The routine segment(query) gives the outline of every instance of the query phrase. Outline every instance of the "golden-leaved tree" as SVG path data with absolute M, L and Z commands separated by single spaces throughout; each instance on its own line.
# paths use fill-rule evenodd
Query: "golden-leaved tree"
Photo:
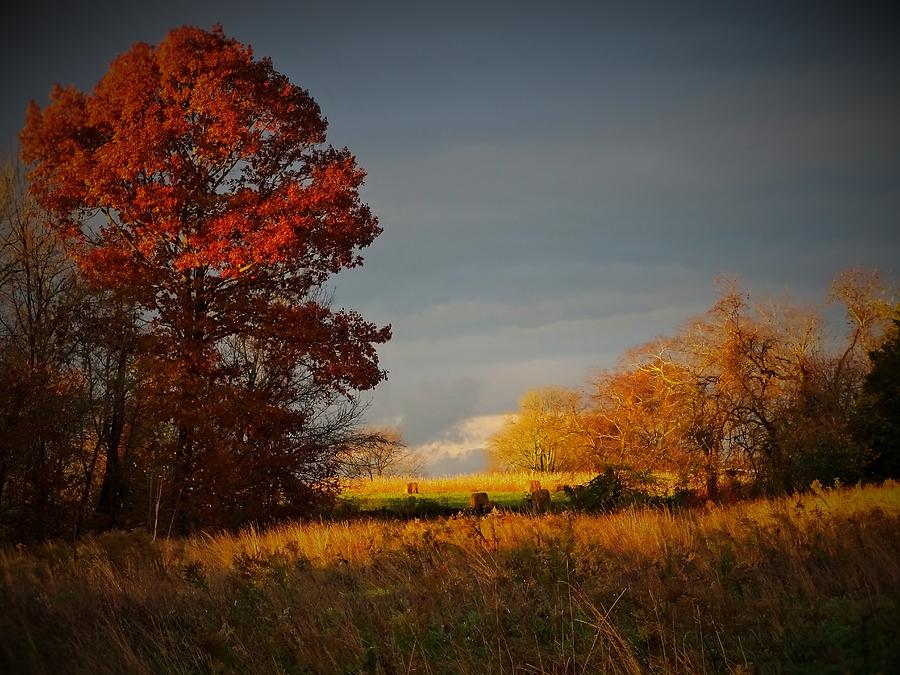
M 583 414 L 596 464 L 623 464 L 633 468 L 676 473 L 686 487 L 702 487 L 710 497 L 718 494 L 722 474 L 745 475 L 758 490 L 777 492 L 805 487 L 813 480 L 856 479 L 865 474 L 866 452 L 853 438 L 852 417 L 869 363 L 868 351 L 883 343 L 893 315 L 890 292 L 873 273 L 855 270 L 840 275 L 833 295 L 845 303 L 850 329 L 845 343 L 829 347 L 820 313 L 784 302 L 755 302 L 729 284 L 709 311 L 686 322 L 675 336 L 658 340 L 628 352 L 616 369 L 602 373 L 590 382 L 590 404 Z
M 508 417 L 499 431 L 490 439 L 488 448 L 491 464 L 494 468 L 509 468 L 540 472 L 550 472 L 576 470 L 584 467 L 587 455 L 584 436 L 582 432 L 581 397 L 578 392 L 556 387 L 528 391 L 521 399 L 517 413 Z

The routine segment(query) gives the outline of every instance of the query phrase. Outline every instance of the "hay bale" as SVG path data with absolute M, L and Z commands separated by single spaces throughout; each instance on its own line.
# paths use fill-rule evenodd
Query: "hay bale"
M 531 493 L 531 504 L 533 509 L 537 512 L 543 513 L 550 509 L 551 499 L 550 491 L 547 489 L 539 489 Z
M 529 480 L 529 492 L 532 493 L 536 491 L 541 490 L 541 484 L 539 480 Z
M 490 508 L 490 501 L 486 492 L 473 492 L 470 497 L 470 508 L 477 512 L 484 512 Z
M 407 494 L 419 494 L 419 489 L 417 481 L 412 481 L 407 483 L 406 490 Z

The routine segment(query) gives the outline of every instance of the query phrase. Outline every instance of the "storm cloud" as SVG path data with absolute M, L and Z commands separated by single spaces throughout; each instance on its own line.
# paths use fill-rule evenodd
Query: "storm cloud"
M 591 367 L 611 365 L 623 349 L 672 330 L 714 301 L 718 275 L 734 276 L 753 292 L 790 293 L 801 303 L 824 302 L 831 277 L 847 266 L 871 265 L 896 280 L 900 237 L 900 61 L 893 10 L 820 3 L 755 3 L 742 9 L 716 4 L 626 3 L 339 3 L 198 3 L 132 7 L 101 2 L 83 6 L 20 3 L 7 19 L 3 51 L 2 139 L 13 150 L 28 99 L 44 102 L 54 80 L 91 88 L 113 57 L 138 40 L 157 42 L 173 25 L 222 23 L 225 31 L 273 59 L 276 68 L 309 89 L 329 118 L 331 143 L 349 146 L 370 174 L 363 194 L 381 220 L 385 233 L 366 253 L 366 266 L 334 279 L 337 303 L 358 309 L 368 319 L 393 325 L 394 339 L 379 352 L 390 379 L 371 395 L 370 421 L 400 424 L 410 444 L 428 453 L 438 471 L 478 466 L 485 435 L 527 388 L 551 384 L 579 385 Z

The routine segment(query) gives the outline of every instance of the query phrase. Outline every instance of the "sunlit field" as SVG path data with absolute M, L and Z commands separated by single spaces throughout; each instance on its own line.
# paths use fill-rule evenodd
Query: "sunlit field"
M 538 480 L 541 486 L 554 491 L 557 486 L 581 484 L 591 479 L 595 474 L 588 472 L 560 472 L 556 473 L 518 472 L 506 471 L 426 477 L 399 476 L 376 477 L 371 480 L 365 478 L 349 482 L 346 487 L 346 494 L 359 495 L 388 494 L 395 495 L 405 494 L 409 481 L 416 481 L 421 494 L 438 494 L 481 491 L 490 492 L 511 492 L 524 493 L 529 490 L 530 481 Z
M 565 495 L 561 487 L 586 483 L 594 474 L 587 472 L 565 472 L 540 474 L 536 472 L 487 472 L 479 473 L 428 477 L 396 476 L 365 478 L 347 482 L 341 493 L 339 505 L 365 513 L 374 513 L 408 515 L 425 514 L 450 514 L 468 508 L 472 492 L 486 492 L 494 505 L 507 510 L 520 510 L 528 508 L 529 503 L 526 499 L 533 481 L 539 481 L 541 486 L 550 490 L 553 507 L 562 508 L 565 503 Z M 413 496 L 407 493 L 410 482 L 415 482 L 417 491 Z
M 612 515 L 495 513 L 482 518 L 462 516 L 444 519 L 296 523 L 268 530 L 152 542 L 144 533 L 111 533 L 69 544 L 3 549 L 0 558 L 0 672 L 148 673 L 153 672 L 269 673 L 508 673 L 771 672 L 779 670 L 821 672 L 887 672 L 893 669 L 900 632 L 900 486 L 890 482 L 882 487 L 818 490 L 808 495 L 681 511 L 629 510 Z M 419 484 L 451 491 L 474 488 L 461 477 Z M 512 485 L 478 485 L 487 491 Z

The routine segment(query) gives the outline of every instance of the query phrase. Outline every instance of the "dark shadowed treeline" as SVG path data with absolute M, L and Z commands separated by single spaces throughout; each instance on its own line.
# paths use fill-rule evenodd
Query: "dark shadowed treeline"
M 807 488 L 813 482 L 874 480 L 898 476 L 898 391 L 900 379 L 897 357 L 900 304 L 874 271 L 849 270 L 833 283 L 831 298 L 845 307 L 848 330 L 840 339 L 829 338 L 820 313 L 779 302 L 756 303 L 730 284 L 708 312 L 687 322 L 675 336 L 660 338 L 629 351 L 615 368 L 593 375 L 584 393 L 556 388 L 533 391 L 523 397 L 518 415 L 511 417 L 490 443 L 495 464 L 540 471 L 591 469 L 613 466 L 669 474 L 679 486 L 715 498 L 723 488 L 778 493 Z
M 356 393 L 376 386 L 387 374 L 379 368 L 376 347 L 390 338 L 390 328 L 371 324 L 353 310 L 331 308 L 327 284 L 333 275 L 363 263 L 362 252 L 382 231 L 358 192 L 366 175 L 348 149 L 326 145 L 326 120 L 310 94 L 221 30 L 184 27 L 171 30 L 157 46 L 139 43 L 114 60 L 93 90 L 54 86 L 46 106 L 31 102 L 20 137 L 21 155 L 28 168 L 28 194 L 14 169 L 4 181 L 3 315 L 4 445 L 0 468 L 0 527 L 20 538 L 79 532 L 88 520 L 101 526 L 142 524 L 155 533 L 268 521 L 307 512 L 333 493 L 343 450 L 353 436 L 359 412 Z
M 218 419 L 196 420 L 204 432 L 208 450 L 181 476 L 178 457 L 184 446 L 170 408 L 173 389 L 159 389 L 159 373 L 146 353 L 155 322 L 120 294 L 88 285 L 56 235 L 43 226 L 44 215 L 28 194 L 21 170 L 12 162 L 3 165 L 0 191 L 0 539 L 26 540 L 75 535 L 87 529 L 142 526 L 156 535 L 203 526 L 235 526 L 248 522 L 266 522 L 309 512 L 334 494 L 338 472 L 347 466 L 351 447 L 379 444 L 380 433 L 358 429 L 361 407 L 355 397 L 338 395 L 326 382 L 317 382 L 299 361 L 294 367 L 277 367 L 257 341 L 231 335 L 217 346 L 223 363 L 203 395 L 210 398 L 217 392 Z

